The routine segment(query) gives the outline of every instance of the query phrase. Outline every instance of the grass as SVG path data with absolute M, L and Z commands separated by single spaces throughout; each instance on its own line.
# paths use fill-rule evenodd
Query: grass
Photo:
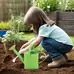
M 74 44 L 74 36 L 71 36 L 72 41 Z
M 25 40 L 29 40 L 28 41 L 34 37 L 33 33 L 25 33 Z M 74 48 L 74 36 L 70 36 L 71 40 L 72 38 L 73 46 L 73 50 Z M 39 46 L 40 48 L 38 49 L 43 49 Z
M 74 48 L 74 36 L 71 36 L 71 37 L 73 44 L 73 50 Z

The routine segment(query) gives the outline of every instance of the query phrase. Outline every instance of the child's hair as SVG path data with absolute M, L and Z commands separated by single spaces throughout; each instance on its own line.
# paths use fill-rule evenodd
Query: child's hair
M 51 26 L 55 23 L 52 19 L 51 21 L 50 18 L 44 13 L 45 12 L 40 9 L 36 7 L 31 7 L 26 14 L 24 18 L 24 24 L 26 25 L 33 24 L 33 28 L 37 35 L 38 33 L 39 27 L 42 25 L 47 24 Z

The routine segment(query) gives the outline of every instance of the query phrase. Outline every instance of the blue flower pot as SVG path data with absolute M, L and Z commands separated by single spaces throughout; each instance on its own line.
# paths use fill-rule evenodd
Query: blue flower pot
M 4 34 L 6 34 L 6 31 L 4 30 L 2 31 L 0 31 L 0 37 L 3 37 Z

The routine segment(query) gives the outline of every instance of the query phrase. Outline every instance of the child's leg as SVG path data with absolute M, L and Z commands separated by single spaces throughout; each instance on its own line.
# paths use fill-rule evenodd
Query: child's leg
M 54 60 L 56 60 L 62 57 L 63 55 L 64 54 L 70 51 L 71 51 L 72 47 L 73 46 L 69 46 L 58 42 L 53 39 L 44 39 L 42 42 L 42 47 L 48 52 L 49 56 L 52 56 L 50 57 Z
M 62 43 L 60 43 L 54 40 L 54 39 L 45 39 L 42 41 L 42 45 L 43 47 L 48 52 L 49 56 L 51 56 L 52 60 L 54 61 L 57 60 L 57 62 L 60 62 L 60 64 L 59 65 L 63 63 L 61 61 L 63 60 L 65 62 L 65 59 L 63 54 L 69 51 L 69 50 L 68 50 L 69 48 L 65 47 Z M 58 61 L 60 59 L 60 61 Z M 61 60 L 61 59 L 63 59 Z M 63 49 L 63 50 L 62 49 Z
M 47 52 L 52 59 L 52 60 L 56 60 L 62 57 L 63 55 L 59 53 L 56 49 L 57 48 L 55 48 L 52 46 L 56 44 L 55 42 L 55 44 L 53 43 L 54 41 L 55 40 L 51 41 L 53 40 L 48 41 L 46 38 L 44 41 L 43 39 L 42 46 Z M 52 45 L 51 46 L 51 44 L 52 44 Z

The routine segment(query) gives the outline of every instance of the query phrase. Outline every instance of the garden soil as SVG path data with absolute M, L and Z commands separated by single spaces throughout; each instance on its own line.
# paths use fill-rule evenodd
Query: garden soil
M 39 69 L 37 70 L 26 70 L 25 71 L 24 66 L 20 60 L 18 58 L 17 60 L 14 64 L 12 61 L 12 60 L 15 55 L 10 53 L 6 53 L 4 50 L 4 47 L 2 43 L 0 45 L 0 74 L 74 74 L 74 51 L 73 50 L 69 53 L 67 54 L 69 59 L 69 61 L 64 65 L 60 67 L 56 68 L 48 68 L 47 65 L 49 62 L 50 61 L 45 61 L 39 65 Z

